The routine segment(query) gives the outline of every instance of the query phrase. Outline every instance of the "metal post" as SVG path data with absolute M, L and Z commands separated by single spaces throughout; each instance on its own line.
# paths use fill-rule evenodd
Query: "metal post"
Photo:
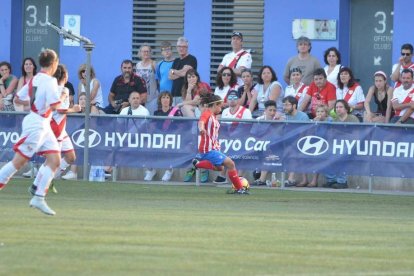
M 91 56 L 92 50 L 95 46 L 91 43 L 86 43 L 84 44 L 84 48 L 86 51 L 87 56 L 86 67 L 86 83 L 85 87 L 86 93 L 86 100 L 85 117 L 84 144 L 84 151 L 83 174 L 83 180 L 86 181 L 89 179 L 88 176 L 89 168 L 88 170 L 89 162 L 89 141 L 90 119 L 90 110 L 91 104 L 90 106 L 91 101 L 90 96 L 90 82 L 91 60 Z
M 368 192 L 370 193 L 374 192 L 372 190 L 372 176 L 369 176 L 368 182 L 369 180 L 368 185 Z

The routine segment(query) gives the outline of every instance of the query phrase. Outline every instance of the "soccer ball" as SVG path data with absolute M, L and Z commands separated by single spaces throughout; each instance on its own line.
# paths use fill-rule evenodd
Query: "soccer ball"
M 243 177 L 239 177 L 241 182 L 242 182 L 243 187 L 245 190 L 249 190 L 250 186 L 250 185 L 247 179 Z M 232 185 L 233 189 L 236 189 L 234 185 L 234 184 Z

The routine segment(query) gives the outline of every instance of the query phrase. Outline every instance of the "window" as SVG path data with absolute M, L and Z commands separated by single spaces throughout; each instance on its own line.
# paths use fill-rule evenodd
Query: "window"
M 210 81 L 213 87 L 215 87 L 215 83 L 217 68 L 225 54 L 231 51 L 231 35 L 233 31 L 240 31 L 243 35 L 243 48 L 251 50 L 253 60 L 252 69 L 255 75 L 259 70 L 262 65 L 263 59 L 263 36 L 264 14 L 264 0 L 212 0 L 212 19 L 211 46 Z
M 133 0 L 133 22 L 132 45 L 132 58 L 134 62 L 138 62 L 138 54 L 139 48 L 143 43 L 147 43 L 152 47 L 153 59 L 158 60 L 162 58 L 159 46 L 162 40 L 170 41 L 172 45 L 175 45 L 177 38 L 184 35 L 184 0 Z

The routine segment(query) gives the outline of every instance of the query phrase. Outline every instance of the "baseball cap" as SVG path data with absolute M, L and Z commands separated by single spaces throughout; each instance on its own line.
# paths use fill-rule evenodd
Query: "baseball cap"
M 235 97 L 239 98 L 238 92 L 236 90 L 232 90 L 228 92 L 227 97 L 233 96 L 237 96 Z
M 243 40 L 243 36 L 241 32 L 233 32 L 232 34 L 232 38 L 233 36 L 237 36 L 241 38 L 241 40 Z

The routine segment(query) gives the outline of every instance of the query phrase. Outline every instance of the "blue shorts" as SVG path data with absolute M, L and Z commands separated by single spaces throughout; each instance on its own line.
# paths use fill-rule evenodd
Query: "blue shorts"
M 221 152 L 216 150 L 212 150 L 212 151 L 202 154 L 203 153 L 198 153 L 196 156 L 197 159 L 202 160 L 207 160 L 211 162 L 214 166 L 219 166 L 223 165 L 224 160 L 228 157 Z

